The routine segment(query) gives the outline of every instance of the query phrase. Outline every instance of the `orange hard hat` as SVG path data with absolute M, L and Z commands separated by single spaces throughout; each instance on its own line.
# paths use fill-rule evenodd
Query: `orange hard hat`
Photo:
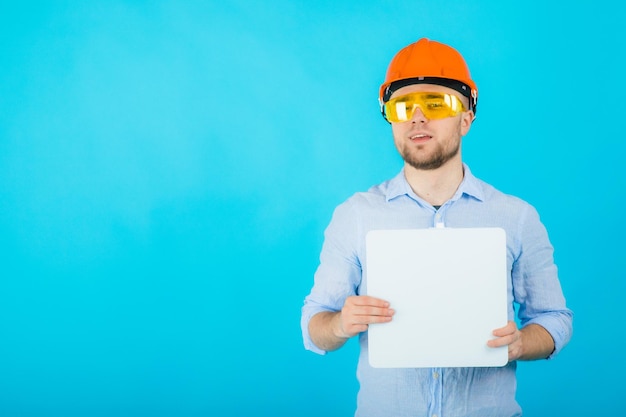
M 388 101 L 393 92 L 402 87 L 408 85 L 422 83 L 442 85 L 454 89 L 470 99 L 470 108 L 475 114 L 478 97 L 478 91 L 475 83 L 471 78 L 469 70 L 464 59 L 458 51 L 451 47 L 442 43 L 423 38 L 409 45 L 400 50 L 393 58 L 387 70 L 385 81 L 380 87 L 379 98 L 381 109 L 384 103 Z

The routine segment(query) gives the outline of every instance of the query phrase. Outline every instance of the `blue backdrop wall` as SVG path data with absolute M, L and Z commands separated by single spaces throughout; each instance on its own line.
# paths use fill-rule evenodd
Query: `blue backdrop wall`
M 623 171 L 624 25 L 621 19 L 625 8 L 612 2 L 584 1 L 553 5 L 549 2 L 319 1 L 142 1 L 1 2 L 0 17 L 0 416 L 350 416 L 354 409 L 357 343 L 323 357 L 303 350 L 299 326 L 301 302 L 310 289 L 325 227 L 335 206 L 354 193 L 393 176 L 401 167 L 387 124 L 378 114 L 377 91 L 391 57 L 402 47 L 424 36 L 451 44 L 465 55 L 481 93 L 479 117 L 464 142 L 464 158 L 477 176 L 536 205 L 549 231 L 568 304 L 575 312 L 575 338 L 556 360 L 519 364 L 519 400 L 528 416 L 613 415 L 626 407 L 625 397 L 617 391 L 626 368 L 618 339 L 625 286 L 623 269 L 625 222 L 621 212 L 626 177 Z

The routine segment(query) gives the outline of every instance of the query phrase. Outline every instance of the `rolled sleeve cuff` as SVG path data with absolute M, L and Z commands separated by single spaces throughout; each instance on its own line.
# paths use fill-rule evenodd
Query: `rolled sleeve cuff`
M 308 328 L 309 323 L 311 318 L 316 314 L 326 311 L 332 311 L 327 309 L 317 308 L 308 308 L 304 307 L 303 310 L 301 320 L 301 327 L 304 345 L 305 349 L 321 355 L 326 355 L 327 351 L 321 349 L 315 345 L 311 339 Z
M 546 315 L 529 320 L 524 327 L 530 324 L 536 324 L 542 326 L 552 336 L 555 346 L 554 351 L 545 359 L 551 359 L 557 356 L 564 346 L 568 343 L 571 338 L 572 332 L 572 314 L 563 314 L 561 315 Z

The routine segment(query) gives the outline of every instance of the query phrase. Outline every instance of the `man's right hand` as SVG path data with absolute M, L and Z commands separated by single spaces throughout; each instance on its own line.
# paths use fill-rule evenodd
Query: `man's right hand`
M 369 324 L 376 323 L 383 323 L 391 321 L 395 311 L 389 307 L 389 303 L 378 298 L 367 296 L 350 296 L 345 301 L 341 311 L 332 312 L 330 311 L 320 312 L 313 316 L 309 322 L 309 333 L 312 340 L 318 348 L 328 351 L 336 350 L 345 344 L 348 339 L 368 329 Z
M 346 300 L 338 318 L 338 327 L 335 332 L 336 337 L 349 338 L 367 330 L 369 325 L 373 323 L 383 323 L 391 321 L 395 311 L 390 308 L 389 302 L 381 299 L 369 296 L 349 296 Z

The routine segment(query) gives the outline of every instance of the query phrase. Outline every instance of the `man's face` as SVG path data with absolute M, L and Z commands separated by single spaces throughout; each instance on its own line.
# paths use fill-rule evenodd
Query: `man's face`
M 448 118 L 428 120 L 418 107 L 411 119 L 405 122 L 392 123 L 392 130 L 396 147 L 406 163 L 416 169 L 421 170 L 431 170 L 439 168 L 451 160 L 456 158 L 460 159 L 460 149 L 461 139 L 469 130 L 474 113 L 469 110 Z M 391 97 L 393 98 L 413 92 L 432 92 L 453 94 L 462 99 L 467 109 L 467 100 L 450 88 L 436 85 L 424 84 L 416 84 L 399 88 Z

